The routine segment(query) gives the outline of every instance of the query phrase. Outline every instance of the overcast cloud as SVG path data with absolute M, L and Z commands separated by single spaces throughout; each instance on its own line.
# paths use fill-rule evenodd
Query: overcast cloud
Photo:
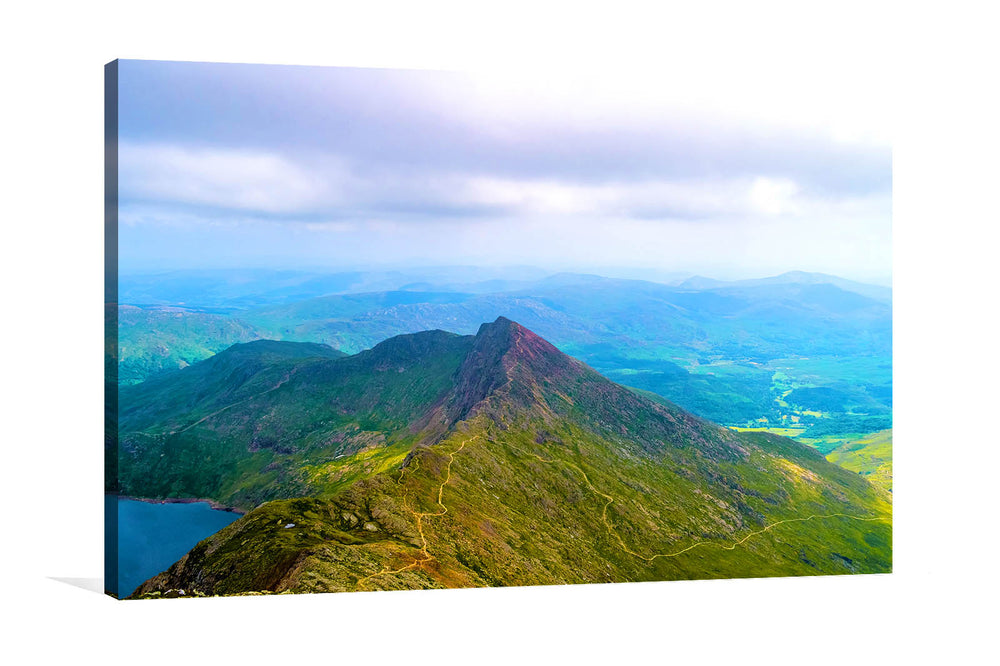
M 820 270 L 860 279 L 886 281 L 891 274 L 891 151 L 878 137 L 842 137 L 826 118 L 740 112 L 741 100 L 733 97 L 731 109 L 703 108 L 650 87 L 622 91 L 612 84 L 563 85 L 434 72 L 123 61 L 120 66 L 120 259 L 124 270 L 230 266 L 325 266 L 332 269 L 411 264 L 535 264 L 546 268 L 599 271 L 603 266 L 636 266 L 738 277 L 794 270 Z

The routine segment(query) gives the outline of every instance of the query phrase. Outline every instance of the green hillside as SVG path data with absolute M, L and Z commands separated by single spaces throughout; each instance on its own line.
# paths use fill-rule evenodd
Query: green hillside
M 502 318 L 467 337 L 434 331 L 391 339 L 355 357 L 332 359 L 288 354 L 243 373 L 223 363 L 233 381 L 219 381 L 196 401 L 184 402 L 166 380 L 154 389 L 135 387 L 134 409 L 123 415 L 123 486 L 134 495 L 188 494 L 251 507 L 261 499 L 282 498 L 267 502 L 198 546 L 172 568 L 141 587 L 137 594 L 225 594 L 482 586 L 873 572 L 891 570 L 891 506 L 871 484 L 792 440 L 762 433 L 737 433 L 694 416 L 663 400 L 653 401 L 608 380 L 523 327 Z M 213 474 L 194 471 L 208 461 Z
M 224 315 L 189 311 L 177 308 L 157 309 L 143 309 L 122 304 L 117 310 L 119 365 L 119 383 L 126 385 L 138 383 L 161 372 L 183 368 L 202 360 L 236 343 L 247 342 L 263 337 L 256 328 L 235 318 Z M 108 310 L 111 317 L 116 311 Z
M 235 346 L 197 365 L 121 390 L 119 468 L 119 493 L 145 497 L 206 497 L 247 510 L 266 500 L 303 494 L 327 494 L 362 476 L 399 464 L 419 437 L 409 429 L 450 386 L 449 380 L 471 340 L 437 330 L 417 336 L 398 336 L 352 358 L 321 344 L 261 341 Z
M 826 456 L 828 460 L 851 471 L 856 472 L 868 479 L 872 483 L 891 492 L 892 488 L 892 430 L 888 429 L 855 441 L 846 443 L 835 449 Z

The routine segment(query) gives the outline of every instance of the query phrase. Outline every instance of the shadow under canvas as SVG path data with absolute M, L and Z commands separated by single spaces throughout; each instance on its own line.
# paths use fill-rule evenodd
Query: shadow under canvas
M 100 594 L 104 594 L 104 582 L 102 578 L 57 577 L 55 576 L 50 576 L 49 579 Z

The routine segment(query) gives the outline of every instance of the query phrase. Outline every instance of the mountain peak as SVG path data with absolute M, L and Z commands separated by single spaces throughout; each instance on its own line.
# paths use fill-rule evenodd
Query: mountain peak
M 496 330 L 508 330 L 516 328 L 523 328 L 520 325 L 506 317 L 502 316 L 498 316 L 497 319 L 492 322 L 484 322 L 480 327 L 477 336 Z
M 243 343 L 237 343 L 220 352 L 217 356 L 266 356 L 291 359 L 313 357 L 337 358 L 346 356 L 346 354 L 323 343 L 282 341 L 266 339 L 259 339 Z
M 492 322 L 486 322 L 481 325 L 477 333 L 477 337 L 485 335 L 518 335 L 524 332 L 535 335 L 518 323 L 504 316 L 500 316 Z
M 501 316 L 491 323 L 483 323 L 475 337 L 472 347 L 457 375 L 455 397 L 450 410 L 454 418 L 465 418 L 488 398 L 501 391 L 506 395 L 505 399 L 516 398 L 519 404 L 532 403 L 539 377 L 556 379 L 569 373 L 579 373 L 585 369 L 583 364 L 567 356 L 541 337 L 516 322 Z
M 396 359 L 413 359 L 439 350 L 441 346 L 458 337 L 460 337 L 453 333 L 437 329 L 398 335 L 381 341 L 364 354 L 377 358 Z
M 505 365 L 509 368 L 516 361 L 541 360 L 547 356 L 568 358 L 553 345 L 522 325 L 500 315 L 494 322 L 482 324 L 476 336 L 474 348 L 487 355 L 509 356 L 508 361 Z

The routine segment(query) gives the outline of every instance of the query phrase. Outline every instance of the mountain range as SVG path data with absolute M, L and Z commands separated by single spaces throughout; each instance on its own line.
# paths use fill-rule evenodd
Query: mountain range
M 468 336 L 433 330 L 395 336 L 349 357 L 321 344 L 266 341 L 237 344 L 201 362 L 121 389 L 120 446 L 107 449 L 119 469 L 118 486 L 107 490 L 143 498 L 200 497 L 249 511 L 245 516 L 201 543 L 177 563 L 139 588 L 135 596 L 196 595 L 514 585 L 873 572 L 891 570 L 891 507 L 887 493 L 793 440 L 766 433 L 739 433 L 689 413 L 660 396 L 619 385 L 511 319 L 500 317 Z
M 565 352 L 584 361 L 613 381 L 655 393 L 705 418 L 728 425 L 820 428 L 819 433 L 872 432 L 891 427 L 891 365 L 892 309 L 884 288 L 813 273 L 792 273 L 756 281 L 666 284 L 579 274 L 536 275 L 514 271 L 475 281 L 473 273 L 453 268 L 434 279 L 424 273 L 366 273 L 319 276 L 308 274 L 178 274 L 162 280 L 124 281 L 123 294 L 135 300 L 118 310 L 121 383 L 135 384 L 163 372 L 195 363 L 236 343 L 259 339 L 321 342 L 353 355 L 395 335 L 438 329 L 473 335 L 481 322 L 502 316 L 521 322 Z M 821 410 L 782 399 L 790 390 L 815 388 L 831 390 Z M 355 291 L 386 285 L 392 290 Z
M 698 276 L 688 278 L 677 283 L 678 287 L 698 290 L 715 289 L 750 288 L 762 286 L 791 285 L 818 285 L 825 284 L 834 286 L 843 291 L 853 293 L 879 301 L 890 302 L 892 297 L 892 291 L 891 287 L 867 284 L 822 273 L 799 271 L 790 271 L 773 277 L 732 281 L 724 281 Z

